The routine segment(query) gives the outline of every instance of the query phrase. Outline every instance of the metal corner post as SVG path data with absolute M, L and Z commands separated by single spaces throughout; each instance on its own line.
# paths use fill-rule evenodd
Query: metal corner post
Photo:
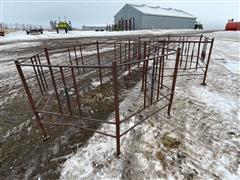
M 119 158 L 120 152 L 120 126 L 119 109 L 119 102 L 118 91 L 118 87 L 117 70 L 117 65 L 116 61 L 113 61 L 112 64 L 112 69 L 113 83 L 114 99 L 115 118 L 116 130 L 116 153 Z
M 214 41 L 214 37 L 211 42 L 210 49 L 209 51 L 208 58 L 205 71 L 204 74 L 203 83 L 202 81 L 201 85 L 206 85 L 206 78 L 209 64 L 211 56 L 213 45 Z
M 37 111 L 36 112 L 36 107 L 32 96 L 30 90 L 28 86 L 25 78 L 21 67 L 20 68 L 20 63 L 17 61 L 15 61 L 15 64 L 19 75 L 25 90 L 25 91 L 27 95 L 28 100 L 31 106 L 31 108 L 35 116 L 37 123 L 37 124 L 43 133 L 44 137 L 43 135 L 43 140 L 47 140 L 49 137 L 42 123 L 41 122 L 40 117 Z
M 169 117 L 170 115 L 170 113 L 173 99 L 174 95 L 175 88 L 177 76 L 179 61 L 180 57 L 180 53 L 181 49 L 179 48 L 178 47 L 177 54 L 175 64 L 174 72 L 173 77 L 172 87 L 171 91 L 171 95 L 169 103 L 167 113 Z

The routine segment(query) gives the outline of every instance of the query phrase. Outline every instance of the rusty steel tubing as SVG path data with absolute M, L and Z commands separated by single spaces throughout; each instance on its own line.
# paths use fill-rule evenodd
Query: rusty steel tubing
M 189 66 L 191 70 L 192 64 L 193 59 L 194 55 L 195 44 L 196 44 L 195 42 L 193 45 L 191 57 L 190 64 L 190 66 Z
M 131 69 L 130 64 L 131 66 L 130 61 L 131 57 L 130 56 L 130 52 L 131 48 L 130 39 L 128 41 L 128 59 L 129 65 L 128 63 L 129 76 L 131 76 Z
M 165 105 L 161 108 L 160 108 L 149 115 L 140 121 L 135 124 L 127 130 L 120 135 L 120 137 L 124 135 L 133 129 L 138 125 L 142 123 L 148 119 L 150 117 L 157 113 L 163 109 L 168 106 L 168 105 L 169 104 Z
M 33 69 L 38 83 L 39 89 L 42 95 L 44 94 L 43 91 L 42 86 L 41 88 L 41 83 L 40 83 L 36 69 L 35 65 L 34 67 L 33 65 Z M 33 60 L 32 59 L 31 57 L 30 59 L 32 64 L 34 64 Z M 18 61 L 18 63 L 19 63 L 19 62 Z
M 73 65 L 72 61 L 71 54 L 69 47 L 67 48 L 68 50 L 69 60 L 71 65 Z
M 36 108 L 32 95 L 28 86 L 25 78 L 21 68 L 20 64 L 16 59 L 15 63 L 17 70 L 23 85 L 30 105 L 31 105 L 31 108 L 35 116 L 38 127 L 40 128 L 43 133 L 44 137 L 43 136 L 44 140 L 45 140 L 49 138 L 49 137 L 46 130 L 45 129 L 42 123 L 41 122 L 40 116 L 39 115 L 37 111 L 36 112 Z
M 116 136 L 109 134 L 99 131 L 89 128 L 77 125 L 78 124 L 70 123 L 57 123 L 53 122 L 55 123 L 51 122 L 42 122 L 42 124 L 56 125 L 65 126 L 72 126 L 82 129 L 86 130 L 100 134 L 114 138 L 116 138 Z
M 79 66 L 78 59 L 77 55 L 76 48 L 77 47 L 73 46 L 75 57 L 76 65 Z M 80 74 L 80 72 L 79 68 L 77 68 L 78 70 L 78 74 Z
M 98 65 L 100 66 L 101 62 L 100 61 L 99 46 L 98 41 L 96 42 L 97 50 L 97 55 Z M 102 85 L 102 75 L 101 68 L 100 67 L 98 68 L 99 72 L 99 76 L 101 87 Z
M 199 58 L 201 45 L 203 35 L 202 37 L 202 35 L 201 33 L 200 39 L 198 43 L 198 46 L 197 57 L 195 70 L 197 70 Z
M 212 40 L 211 46 L 210 44 L 210 48 L 208 56 L 207 64 L 206 64 L 204 76 L 203 81 L 201 84 L 202 85 L 206 85 L 206 78 L 208 70 L 210 60 L 213 46 L 214 41 L 214 37 Z
M 80 45 L 79 47 L 80 53 L 81 58 L 80 56 L 81 59 L 81 63 L 83 67 L 84 65 L 84 61 L 82 51 L 82 46 Z M 84 73 L 85 73 L 85 68 L 82 68 Z
M 170 113 L 173 99 L 175 90 L 176 81 L 177 77 L 178 67 L 180 55 L 180 48 L 178 48 L 176 58 L 175 67 L 173 77 L 172 86 L 170 99 L 167 112 L 168 116 L 170 116 Z
M 145 69 L 144 76 L 145 74 L 144 81 L 145 81 L 144 84 L 144 109 L 146 107 L 147 93 L 147 81 L 148 67 L 148 62 L 149 64 L 148 60 L 145 65 Z
M 151 84 L 151 89 L 150 104 L 154 103 L 153 102 L 154 90 L 154 85 L 155 75 L 154 77 L 155 73 L 155 59 L 153 59 L 152 71 Z
M 50 68 L 48 67 L 57 68 L 61 67 L 68 68 L 66 67 L 72 68 L 70 67 L 79 68 L 104 68 L 108 69 L 109 67 L 109 69 L 113 67 L 109 65 L 86 65 L 82 66 L 78 65 L 79 66 L 75 65 L 51 65 L 53 64 L 44 65 L 28 64 L 21 64 L 21 66 L 23 66 L 34 67 L 32 66 L 37 67 L 43 66 L 41 67 L 46 67 Z
M 45 86 L 43 80 L 42 74 L 41 73 L 39 65 L 38 67 L 36 67 L 39 75 L 40 81 L 42 85 L 44 93 L 45 92 L 46 92 Z M 36 57 L 37 56 L 34 56 L 34 60 L 37 65 L 38 63 Z
M 48 84 L 46 80 L 45 73 L 44 75 L 43 67 L 41 66 L 40 67 L 43 77 L 43 79 L 45 83 L 46 87 L 47 90 L 48 88 Z M 40 65 L 41 65 L 41 60 L 40 59 L 39 54 L 37 54 L 37 58 Z
M 74 71 L 73 67 L 71 67 L 71 71 L 73 82 L 75 93 L 76 95 L 76 99 L 79 111 L 79 115 L 81 116 L 82 115 L 81 108 L 80 99 L 78 91 L 78 89 L 77 85 Z
M 72 112 L 72 111 L 70 99 L 67 86 L 66 83 L 63 71 L 63 69 L 64 68 L 60 67 L 60 71 L 61 77 L 63 83 L 65 94 L 67 98 L 67 102 L 70 115 L 74 114 Z
M 114 99 L 114 108 L 115 114 L 116 130 L 116 153 L 119 158 L 120 152 L 120 125 L 119 108 L 119 102 L 118 91 L 118 87 L 117 70 L 117 65 L 116 61 L 113 61 L 112 64 L 112 71 L 113 83 Z
M 53 86 L 57 100 L 60 113 L 63 114 L 63 112 L 60 99 L 58 92 L 57 87 L 54 76 L 52 69 L 51 63 L 50 60 L 48 53 L 48 49 L 46 48 L 43 50 L 45 51 L 45 55 L 47 60 L 48 66 L 49 64 L 49 69 L 52 81 Z
M 109 124 L 114 125 L 117 123 L 113 122 L 107 121 L 99 119 L 96 119 L 85 117 L 73 115 L 62 114 L 64 115 L 58 113 L 50 112 L 42 110 L 36 110 L 36 112 L 50 115 L 55 116 L 57 116 L 69 118 L 79 119 L 91 121 L 95 122 L 99 122 Z
M 164 60 L 165 60 L 164 55 L 161 60 L 162 64 L 161 65 L 162 70 L 161 68 L 161 84 L 160 88 L 162 89 L 163 88 L 164 76 L 164 70 L 165 66 L 164 68 L 165 65 Z M 165 50 L 164 48 L 162 51 L 163 55 L 165 51 Z
M 165 99 L 167 98 L 163 97 L 159 99 L 160 100 L 155 102 L 151 105 L 150 104 L 145 107 L 144 109 L 144 107 L 139 110 L 136 112 L 125 118 L 120 121 L 120 125 L 121 124 L 128 120 L 132 117 L 140 113 L 146 109 L 155 104 L 164 99 Z M 169 96 L 169 95 L 170 94 L 166 95 Z
M 185 66 L 184 68 L 186 71 L 188 59 L 189 55 L 190 43 L 188 43 L 187 50 L 187 55 L 186 53 L 187 58 L 186 56 Z

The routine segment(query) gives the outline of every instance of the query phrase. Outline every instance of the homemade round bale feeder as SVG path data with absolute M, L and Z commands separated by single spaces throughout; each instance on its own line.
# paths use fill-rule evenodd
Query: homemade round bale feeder
M 164 108 L 167 108 L 168 115 L 170 114 L 179 64 L 180 56 L 180 49 L 171 49 L 161 45 L 163 43 L 136 42 L 128 40 L 126 41 L 112 43 L 104 42 L 97 42 L 53 49 L 45 49 L 37 54 L 26 59 L 16 60 L 15 63 L 37 123 L 44 135 L 44 139 L 48 139 L 47 125 L 54 126 L 73 126 L 78 128 L 112 137 L 116 139 L 116 151 L 118 156 L 120 153 L 120 138 L 136 126 Z M 139 108 L 130 114 L 126 117 L 119 107 L 119 103 L 126 97 L 126 92 L 141 81 L 141 100 L 139 100 Z M 122 131 L 120 131 L 122 125 L 130 121 L 132 117 L 141 114 L 141 119 L 129 128 Z M 98 130 L 99 125 L 106 123 L 115 127 L 115 133 L 111 134 Z M 175 59 L 173 68 L 166 69 L 168 55 Z M 109 113 L 114 113 L 115 119 L 114 121 L 107 120 Z M 155 107 L 153 111 L 149 111 L 150 107 Z
M 147 41 L 152 44 L 160 43 L 164 45 L 167 49 L 174 49 L 179 48 L 181 49 L 180 54 L 180 60 L 178 70 L 178 76 L 201 76 L 203 77 L 201 85 L 206 85 L 206 79 L 212 51 L 214 40 L 214 38 L 209 38 L 202 35 L 169 35 L 167 36 L 147 36 L 139 37 L 139 41 Z M 167 55 L 168 62 L 169 61 L 175 61 L 175 59 Z

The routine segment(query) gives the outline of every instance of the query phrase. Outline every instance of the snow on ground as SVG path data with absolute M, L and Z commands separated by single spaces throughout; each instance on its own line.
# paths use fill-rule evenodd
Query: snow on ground
M 5 43 L 9 42 L 22 41 L 42 40 L 45 39 L 60 39 L 67 38 L 86 37 L 101 37 L 116 36 L 135 35 L 142 35 L 151 34 L 156 35 L 167 34 L 186 33 L 190 33 L 203 32 L 205 31 L 200 31 L 185 29 L 174 29 L 172 30 L 146 30 L 126 31 L 117 31 L 111 32 L 103 31 L 105 32 L 85 31 L 70 31 L 66 34 L 67 33 L 60 33 L 58 34 L 54 31 L 46 31 L 45 30 L 43 34 L 35 35 L 27 35 L 25 31 L 18 31 L 7 34 L 4 37 L 0 37 L 0 42 Z
M 216 38 L 213 51 L 212 58 L 207 79 L 207 86 L 200 86 L 201 77 L 188 78 L 184 77 L 178 77 L 177 81 L 176 92 L 170 118 L 165 115 L 165 110 L 158 113 L 126 135 L 121 142 L 121 155 L 119 159 L 114 155 L 115 151 L 115 142 L 113 138 L 95 134 L 86 145 L 80 148 L 77 153 L 69 158 L 62 166 L 61 179 L 171 179 L 240 179 L 240 126 L 239 113 L 240 109 L 239 102 L 239 61 L 240 63 L 239 53 L 240 41 L 235 36 L 239 36 L 239 32 L 214 32 L 206 35 Z M 137 108 L 141 97 L 139 83 L 130 93 L 128 97 L 121 104 L 120 109 L 128 113 Z M 114 128 L 107 125 L 103 125 L 100 130 L 107 130 L 113 132 Z M 137 122 L 139 117 L 134 117 L 129 123 Z M 228 64 L 235 64 L 233 68 Z M 108 118 L 112 120 L 112 116 Z M 126 124 L 126 128 L 130 124 Z
M 4 45 L 1 46 L 1 50 L 8 50 L 14 48 L 20 49 L 23 48 L 31 46 L 31 47 L 43 45 L 42 44 L 41 42 L 33 42 L 35 43 L 31 42 L 21 42 L 17 43 Z

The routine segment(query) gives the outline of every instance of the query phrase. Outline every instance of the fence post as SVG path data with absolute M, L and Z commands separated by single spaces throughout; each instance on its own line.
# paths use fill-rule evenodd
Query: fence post
M 17 70 L 23 85 L 26 93 L 27 95 L 28 100 L 31 106 L 31 108 L 35 116 L 37 123 L 37 124 L 43 133 L 43 140 L 47 140 L 49 137 L 42 123 L 41 122 L 40 117 L 37 111 L 35 110 L 37 110 L 32 96 L 28 86 L 25 78 L 21 68 L 20 65 L 20 64 L 16 59 L 15 63 Z
M 113 83 L 114 99 L 115 118 L 116 130 L 116 153 L 118 157 L 120 154 L 120 127 L 119 110 L 119 102 L 118 91 L 118 87 L 117 70 L 117 65 L 116 61 L 113 61 L 112 64 L 112 69 Z
M 176 81 L 178 69 L 180 54 L 180 48 L 178 48 L 177 51 L 175 66 L 174 70 L 173 79 L 171 91 L 171 95 L 170 97 L 167 113 L 169 117 L 170 115 L 170 113 L 173 99 L 174 95 Z
M 201 85 L 206 85 L 206 81 L 205 83 L 206 79 L 207 73 L 210 60 L 213 46 L 214 40 L 214 38 L 213 38 L 211 43 L 209 52 L 208 57 L 208 58 L 205 70 L 204 74 L 203 83 L 202 81 Z

